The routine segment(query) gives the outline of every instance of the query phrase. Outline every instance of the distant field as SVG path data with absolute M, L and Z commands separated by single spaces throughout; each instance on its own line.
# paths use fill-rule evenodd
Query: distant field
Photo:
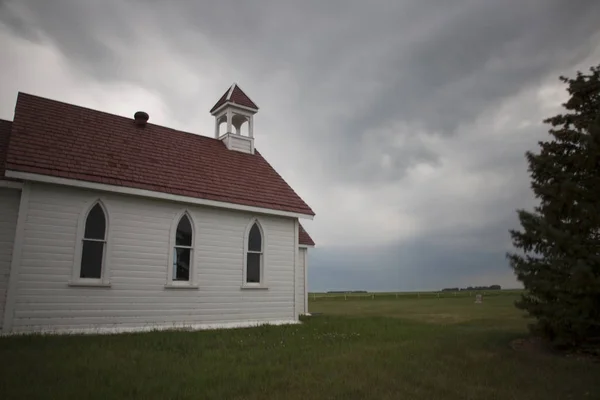
M 331 299 L 324 297 L 308 303 L 310 312 L 332 315 L 359 317 L 389 317 L 443 325 L 474 321 L 482 323 L 501 322 L 503 328 L 511 327 L 526 334 L 526 320 L 522 313 L 515 309 L 514 302 L 518 298 L 518 294 L 505 292 L 489 296 L 483 296 L 483 304 L 475 304 L 475 296 L 470 296 L 455 297 L 451 295 L 439 298 L 429 293 L 420 297 L 412 296 L 401 296 L 396 300 L 395 295 L 388 298 L 375 296 L 375 302 L 369 297 L 361 298 L 353 297 L 346 300 L 335 298 Z
M 316 314 L 299 325 L 199 332 L 159 332 L 102 336 L 33 336 L 0 338 L 0 399 L 283 399 L 287 400 L 304 399 L 478 399 L 493 400 L 516 399 L 600 399 L 600 364 L 552 354 L 536 349 L 512 350 L 511 341 L 527 336 L 525 318 L 513 305 L 516 293 L 485 296 L 482 304 L 475 304 L 473 297 L 402 296 L 341 299 L 324 297 L 309 301 L 310 311 Z
M 514 296 L 519 294 L 524 291 L 521 289 L 506 289 L 502 290 L 460 291 L 433 291 L 411 292 L 379 292 L 357 293 L 341 293 L 309 292 L 309 299 L 313 301 L 321 299 L 385 299 L 430 298 L 445 298 L 468 297 L 473 297 L 477 294 L 481 294 L 484 296 Z

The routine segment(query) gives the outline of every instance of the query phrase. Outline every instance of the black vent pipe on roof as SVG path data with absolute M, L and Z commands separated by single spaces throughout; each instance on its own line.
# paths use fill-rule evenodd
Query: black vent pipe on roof
M 134 114 L 134 121 L 136 125 L 141 127 L 145 126 L 149 118 L 149 116 L 146 112 L 140 111 L 139 111 Z

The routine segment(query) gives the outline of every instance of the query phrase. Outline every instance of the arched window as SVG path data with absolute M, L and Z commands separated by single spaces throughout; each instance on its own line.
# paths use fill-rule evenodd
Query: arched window
M 173 261 L 172 280 L 189 282 L 192 272 L 193 233 L 192 223 L 187 213 L 184 213 L 178 223 L 175 233 L 175 242 L 173 252 Z
M 264 243 L 263 233 L 258 221 L 254 221 L 250 228 L 247 238 L 245 281 L 246 284 L 259 284 L 263 283 L 264 274 L 263 267 L 264 261 L 263 259 Z
M 105 211 L 100 203 L 96 203 L 90 210 L 86 218 L 84 232 L 82 240 L 82 245 L 80 267 L 79 278 L 101 279 L 102 275 L 106 250 L 107 224 Z

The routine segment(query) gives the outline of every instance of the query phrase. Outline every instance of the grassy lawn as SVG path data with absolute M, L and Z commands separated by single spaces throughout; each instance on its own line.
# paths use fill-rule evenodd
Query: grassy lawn
M 526 335 L 526 322 L 513 306 L 515 295 L 485 297 L 483 305 L 475 305 L 472 298 L 408 298 L 372 300 L 318 299 L 310 304 L 311 311 L 323 314 L 309 318 L 301 325 L 217 331 L 183 332 L 162 332 L 100 336 L 32 336 L 0 338 L 0 399 L 105 399 L 109 398 L 272 399 L 540 399 L 600 399 L 600 364 L 534 351 L 515 351 L 509 345 L 512 340 Z

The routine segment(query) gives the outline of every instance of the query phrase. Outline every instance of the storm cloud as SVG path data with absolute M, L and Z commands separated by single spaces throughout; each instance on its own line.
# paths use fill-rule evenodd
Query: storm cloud
M 142 108 L 149 113 L 153 122 L 210 136 L 214 125 L 208 110 L 232 82 L 237 82 L 261 108 L 255 122 L 256 146 L 317 213 L 315 220 L 304 224 L 319 246 L 310 252 L 309 289 L 417 290 L 476 284 L 517 285 L 503 255 L 511 247 L 507 230 L 517 226 L 515 209 L 533 207 L 524 156 L 547 132 L 541 120 L 559 111 L 566 92 L 556 78 L 589 68 L 600 60 L 600 3 L 593 0 L 534 0 L 493 2 L 483 0 L 409 1 L 222 1 L 218 2 L 109 0 L 101 2 L 75 0 L 39 1 L 0 1 L 0 42 L 5 56 L 0 59 L 0 118 L 11 119 L 17 91 L 24 91 L 128 116 Z

